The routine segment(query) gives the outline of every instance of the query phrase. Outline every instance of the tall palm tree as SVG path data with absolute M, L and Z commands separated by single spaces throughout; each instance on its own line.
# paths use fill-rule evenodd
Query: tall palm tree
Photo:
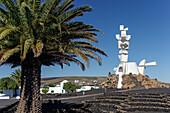
M 12 72 L 11 77 L 12 78 L 18 83 L 21 84 L 21 70 L 20 69 L 16 69 L 15 72 Z
M 75 0 L 66 0 L 62 2 L 59 0 L 45 0 L 42 4 L 40 0 L 0 0 L 0 4 L 6 8 L 0 8 L 0 64 L 2 65 L 8 63 L 13 64 L 12 67 L 21 66 L 21 98 L 16 113 L 25 113 L 29 112 L 33 113 L 37 113 L 41 112 L 40 89 L 41 67 L 43 65 L 48 66 L 58 64 L 63 68 L 63 64 L 70 66 L 70 62 L 74 62 L 80 65 L 83 71 L 85 67 L 82 60 L 86 63 L 87 67 L 89 66 L 89 59 L 91 58 L 97 60 L 101 66 L 101 59 L 97 52 L 106 56 L 105 52 L 102 50 L 93 46 L 92 43 L 97 43 L 98 41 L 96 37 L 98 35 L 94 32 L 101 32 L 100 30 L 96 29 L 91 25 L 84 24 L 83 22 L 69 22 L 73 19 L 84 14 L 84 12 L 90 12 L 92 8 L 89 6 L 83 6 L 73 9 L 74 5 L 71 3 Z

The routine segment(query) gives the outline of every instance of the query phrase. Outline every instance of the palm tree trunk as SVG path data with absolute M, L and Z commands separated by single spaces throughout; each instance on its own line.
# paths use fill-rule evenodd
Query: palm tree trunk
M 22 71 L 20 72 L 22 73 L 21 80 L 21 96 L 20 101 L 18 105 L 16 113 L 41 113 L 41 107 L 40 94 L 40 90 L 41 68 L 41 63 L 37 60 L 39 59 L 33 58 L 27 58 L 22 62 L 21 67 Z

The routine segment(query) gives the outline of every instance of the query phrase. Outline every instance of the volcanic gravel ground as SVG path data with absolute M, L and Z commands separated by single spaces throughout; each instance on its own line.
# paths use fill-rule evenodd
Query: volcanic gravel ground
M 130 90 L 125 92 L 130 93 L 146 93 L 144 94 L 148 93 L 146 94 L 151 93 L 159 93 L 157 94 L 165 93 L 170 94 L 170 88 L 151 88 L 149 89 L 144 89 Z
M 110 92 L 100 96 L 96 97 L 91 100 L 86 100 L 84 103 L 85 106 L 81 108 L 77 109 L 73 109 L 78 113 L 83 110 L 85 111 L 83 112 L 100 113 L 126 113 L 124 112 L 131 113 L 170 113 L 170 88 L 150 88 L 152 89 L 128 90 L 124 90 L 116 92 Z M 124 99 L 123 101 L 121 100 Z
M 17 99 L 0 99 L 0 113 L 2 113 L 2 112 L 7 110 L 14 106 L 17 102 L 18 103 L 19 100 Z
M 82 96 L 82 92 L 78 93 L 74 93 L 74 95 L 53 95 L 52 98 L 47 98 L 43 99 L 48 102 L 43 103 L 43 113 L 121 113 L 125 112 L 130 113 L 170 113 L 170 88 L 153 88 L 151 89 L 130 90 L 125 90 L 111 89 L 107 89 L 105 94 L 105 89 L 101 89 L 93 90 L 85 92 L 85 96 Z M 15 107 L 9 109 L 16 109 L 16 105 Z M 80 102 L 85 101 L 82 103 Z

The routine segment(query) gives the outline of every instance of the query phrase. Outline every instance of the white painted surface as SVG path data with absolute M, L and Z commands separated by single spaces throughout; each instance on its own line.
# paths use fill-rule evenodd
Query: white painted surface
M 127 40 L 128 42 L 131 38 L 131 35 L 127 35 L 126 41 Z
M 122 88 L 122 77 L 123 73 L 121 73 L 123 72 L 119 73 L 118 86 L 117 87 L 118 89 Z
M 120 35 L 118 34 L 116 34 L 116 39 L 119 40 L 120 40 Z
M 49 91 L 46 93 L 66 93 L 66 91 L 62 88 L 64 87 L 64 83 L 65 83 L 69 82 L 66 80 L 62 80 L 64 81 L 60 82 L 60 85 L 56 85 L 56 87 L 49 87 Z
M 145 66 L 156 66 L 157 65 L 156 62 L 149 62 L 151 63 L 146 63 Z
M 69 82 L 66 80 L 62 80 L 64 81 L 60 82 L 60 86 L 62 90 L 64 86 L 64 82 L 65 83 Z
M 126 31 L 121 31 L 121 37 L 126 37 Z
M 20 99 L 20 96 L 16 96 L 16 99 Z
M 63 88 L 59 87 L 49 87 L 49 91 L 46 93 L 53 93 L 51 94 L 55 93 L 53 94 L 58 93 L 66 93 L 66 92 Z
M 5 96 L 7 95 L 4 96 L 0 96 L 0 99 L 10 99 L 10 96 Z
M 0 94 L 0 99 L 10 99 L 10 96 L 8 96 L 5 94 Z
M 119 54 L 128 54 L 128 51 L 126 50 L 121 50 L 120 49 Z
M 124 29 L 124 25 L 120 25 L 120 31 L 123 31 Z
M 143 65 L 142 67 L 138 67 L 139 73 L 143 75 L 144 75 L 145 69 L 145 67 Z
M 145 66 L 146 60 L 144 58 L 139 64 L 139 66 Z
M 91 90 L 92 86 L 83 86 L 79 89 L 76 89 L 76 92 L 81 92 Z
M 139 72 L 136 62 L 129 62 L 124 64 L 126 65 L 125 69 L 125 73 L 123 74 L 128 74 L 132 73 L 133 74 L 137 74 L 138 76 Z
M 92 86 L 93 89 L 99 89 L 101 87 L 96 86 Z
M 128 55 L 126 55 L 122 54 L 118 56 L 121 62 L 127 62 L 128 60 Z

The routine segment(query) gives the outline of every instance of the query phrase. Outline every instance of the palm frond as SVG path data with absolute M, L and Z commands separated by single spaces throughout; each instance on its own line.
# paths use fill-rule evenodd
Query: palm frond
M 17 5 L 20 6 L 21 6 L 21 3 L 25 1 L 23 0 L 14 0 Z
M 40 40 L 37 44 L 36 42 L 36 46 L 32 45 L 31 48 L 32 48 L 34 53 L 34 57 L 39 57 L 41 55 L 43 47 L 44 47 L 44 45 Z
M 70 33 L 66 32 L 62 32 L 59 36 L 60 37 L 66 37 L 63 39 L 68 39 L 72 40 L 79 39 L 85 39 L 90 41 L 96 43 L 98 42 L 97 38 L 95 36 L 96 34 L 95 33 L 87 32 L 68 32 Z
M 1 27 L 0 30 L 0 40 L 1 40 L 5 37 L 13 32 L 18 32 L 20 28 L 21 27 L 8 26 L 4 26 L 6 27 Z
M 21 57 L 22 61 L 23 60 L 25 59 L 28 52 L 31 47 L 32 44 L 33 46 L 33 39 L 27 39 L 24 43 L 24 47 L 22 56 Z
M 47 1 L 46 1 L 45 5 L 43 7 L 41 14 L 41 18 L 45 18 L 46 17 L 50 14 L 51 10 L 52 10 L 62 1 L 60 0 L 49 0 Z
M 30 26 L 32 25 L 31 20 L 32 22 L 32 15 L 31 10 L 28 5 L 24 2 L 22 2 L 20 10 L 21 21 L 21 25 L 24 26 L 23 29 L 23 30 L 27 36 L 30 32 Z
M 85 46 L 80 47 L 86 49 L 93 51 L 101 53 L 103 55 L 107 56 L 107 55 L 104 51 L 99 48 L 92 46 L 87 46 L 89 45 Z
M 33 15 L 36 11 L 37 14 L 39 14 L 39 10 L 41 2 L 41 0 L 33 0 Z
M 74 0 L 65 0 L 62 4 L 57 7 L 56 8 L 53 12 L 53 14 L 57 16 L 60 15 L 63 10 L 65 10 L 65 8 L 69 6 Z
M 0 59 L 0 65 L 5 61 L 12 55 L 20 50 L 20 45 L 16 46 L 15 48 L 11 49 L 10 49 L 4 53 Z
M 66 22 L 74 18 L 83 14 L 83 12 L 86 12 L 91 10 L 91 7 L 89 6 L 81 6 L 81 7 L 68 11 L 61 15 L 57 17 L 53 16 L 51 17 L 57 20 L 55 21 L 60 24 L 64 22 Z
M 84 54 L 92 59 L 96 59 L 94 60 L 98 61 L 98 62 L 101 67 L 102 64 L 101 59 L 98 59 L 93 56 L 89 54 L 86 53 Z
M 61 59 L 62 62 L 67 65 L 70 66 L 70 63 L 63 59 Z
M 95 53 L 91 51 L 86 49 L 80 49 L 82 48 L 78 49 L 87 53 L 89 53 L 97 57 L 98 57 L 99 60 L 101 60 L 101 57 Z
M 87 56 L 78 49 L 74 49 L 75 54 L 77 54 L 86 64 L 88 68 L 89 66 L 89 60 Z
M 74 58 L 71 58 L 71 57 L 66 60 L 70 61 L 74 61 L 73 62 L 78 64 L 78 66 L 79 64 L 81 68 L 84 72 L 85 68 L 85 67 L 83 63 L 78 60 Z

